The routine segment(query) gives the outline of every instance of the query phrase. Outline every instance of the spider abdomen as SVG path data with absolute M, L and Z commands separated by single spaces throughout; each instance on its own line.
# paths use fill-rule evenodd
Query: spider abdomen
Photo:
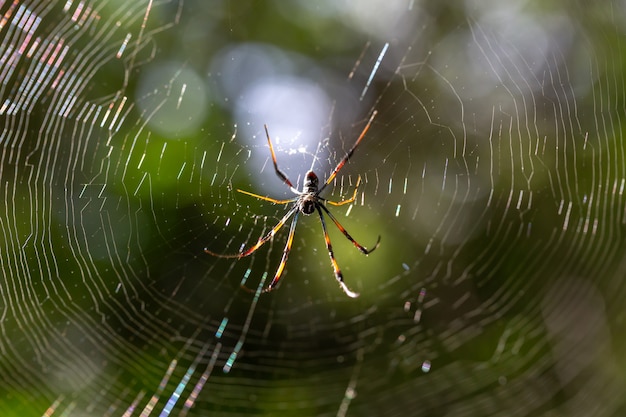
M 311 196 L 306 196 L 302 199 L 301 203 L 300 210 L 303 214 L 308 215 L 312 214 L 315 210 L 316 201 L 315 200 L 315 196 L 313 195 Z

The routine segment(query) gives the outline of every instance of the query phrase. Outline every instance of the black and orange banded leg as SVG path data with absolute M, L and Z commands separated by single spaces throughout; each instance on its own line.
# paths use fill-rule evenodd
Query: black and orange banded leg
M 257 243 L 246 250 L 242 250 L 240 253 L 234 254 L 219 254 L 211 251 L 207 248 L 204 249 L 205 252 L 214 256 L 224 258 L 235 258 L 239 259 L 250 255 L 253 253 L 269 240 L 279 231 L 289 218 L 289 217 L 298 212 L 298 206 L 294 206 L 266 235 L 258 240 Z M 292 230 L 294 227 L 292 221 Z
M 289 233 L 287 240 L 280 263 L 278 267 L 274 277 L 271 282 L 262 292 L 268 292 L 273 290 L 276 288 L 283 273 L 292 245 L 295 231 L 299 213 L 300 212 L 296 211 L 293 219 L 291 225 Z
M 352 147 L 347 153 L 344 157 L 337 165 L 324 184 L 318 192 L 318 194 L 328 185 L 333 181 L 337 174 L 351 157 L 357 147 L 366 134 L 370 127 L 377 113 L 376 109 L 372 114 L 365 127 Z
M 318 204 L 316 206 L 321 222 L 325 241 L 327 249 L 331 262 L 334 272 L 336 278 L 343 291 L 351 298 L 357 298 L 359 294 L 349 289 L 345 283 L 343 277 L 342 273 L 335 258 L 330 239 L 327 229 L 323 214 L 319 207 L 323 207 L 328 214 L 328 210 L 325 209 L 323 205 Z
M 271 154 L 271 156 L 275 171 L 277 176 L 297 194 L 300 194 L 300 192 L 294 188 L 293 184 L 288 178 L 285 173 L 282 172 L 278 167 L 277 161 L 275 153 L 270 137 L 267 125 L 264 125 L 265 130 L 267 139 Z
M 372 252 L 379 246 L 380 240 L 380 235 L 379 235 L 376 243 L 373 248 L 369 249 L 366 248 L 353 239 L 347 231 L 339 222 L 335 217 L 325 206 L 320 204 L 319 206 L 325 211 L 334 223 L 338 229 L 342 232 L 344 236 L 352 242 L 362 253 L 366 255 Z

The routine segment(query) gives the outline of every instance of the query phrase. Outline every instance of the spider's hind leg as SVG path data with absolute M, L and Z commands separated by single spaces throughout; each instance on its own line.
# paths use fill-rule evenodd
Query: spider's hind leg
M 347 285 L 345 284 L 342 273 L 335 258 L 330 239 L 322 212 L 319 206 L 322 206 L 317 204 L 316 208 L 318 212 L 321 222 L 323 230 L 326 245 L 331 262 L 334 272 L 336 278 L 343 291 L 351 298 L 357 298 L 359 294 L 349 289 Z
M 278 267 L 274 277 L 271 282 L 262 292 L 268 292 L 274 290 L 277 286 L 282 275 L 291 249 L 299 212 L 295 210 L 295 214 L 292 220 L 289 233 L 287 240 L 280 263 Z

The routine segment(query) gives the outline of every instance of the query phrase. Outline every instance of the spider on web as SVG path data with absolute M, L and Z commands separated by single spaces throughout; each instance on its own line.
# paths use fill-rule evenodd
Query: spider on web
M 271 282 L 262 292 L 268 292 L 274 290 L 277 286 L 284 270 L 292 245 L 296 226 L 299 214 L 310 215 L 315 211 L 318 213 L 321 223 L 328 252 L 336 279 L 343 290 L 349 297 L 356 298 L 359 294 L 349 289 L 344 280 L 334 254 L 323 214 L 324 211 L 345 237 L 353 243 L 363 254 L 367 255 L 376 249 L 380 242 L 380 235 L 373 248 L 367 249 L 355 240 L 351 236 L 328 209 L 326 203 L 336 206 L 340 206 L 354 202 L 361 180 L 359 175 L 353 194 L 350 199 L 337 202 L 325 199 L 319 195 L 333 180 L 345 164 L 349 160 L 368 130 L 378 111 L 374 111 L 368 122 L 352 147 L 337 165 L 321 188 L 318 187 L 319 180 L 316 174 L 311 170 L 306 173 L 302 192 L 295 189 L 293 184 L 279 168 L 268 130 L 267 125 L 264 125 L 267 138 L 276 175 L 285 183 L 296 196 L 290 199 L 280 200 L 238 189 L 238 192 L 275 204 L 286 204 L 293 203 L 292 207 L 274 227 L 254 245 L 236 254 L 218 254 L 205 247 L 204 252 L 217 257 L 239 259 L 251 255 L 278 232 L 291 216 L 293 215 L 289 233 L 280 263 Z M 244 287 L 247 291 L 253 291 L 248 288 Z

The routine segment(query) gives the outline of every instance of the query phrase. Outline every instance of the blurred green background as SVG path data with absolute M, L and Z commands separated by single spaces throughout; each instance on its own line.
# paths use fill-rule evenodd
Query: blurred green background
M 1 4 L 0 87 L 2 208 L 0 313 L 0 414 L 10 416 L 226 415 L 617 416 L 624 414 L 624 186 L 624 82 L 626 7 L 622 2 L 442 1 L 369 1 L 133 1 L 23 1 Z M 366 258 L 326 218 L 331 241 L 347 285 L 361 296 L 351 300 L 336 285 L 318 217 L 301 215 L 279 289 L 263 294 L 242 291 L 241 283 L 256 291 L 273 279 L 284 250 L 290 222 L 253 255 L 239 260 L 215 258 L 203 250 L 234 254 L 254 244 L 280 221 L 291 206 L 276 205 L 239 193 L 238 189 L 277 199 L 294 197 L 274 172 L 264 128 L 270 132 L 279 166 L 299 190 L 310 168 L 324 181 L 375 116 L 358 149 L 321 196 L 334 201 L 350 198 L 360 178 L 355 204 L 329 208 L 354 239 L 370 248 L 381 235 L 381 246 Z

